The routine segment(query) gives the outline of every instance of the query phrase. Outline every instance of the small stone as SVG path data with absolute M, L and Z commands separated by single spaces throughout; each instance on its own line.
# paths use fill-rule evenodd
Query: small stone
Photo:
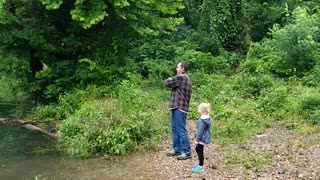
M 298 174 L 298 178 L 302 179 L 305 178 L 306 174 L 307 175 L 303 170 L 300 170 L 296 173 Z
M 218 168 L 217 164 L 213 163 L 212 162 L 211 168 L 214 169 L 218 169 Z
M 285 169 L 281 168 L 283 167 L 279 167 L 277 168 L 278 174 L 284 174 L 285 173 Z
M 298 174 L 298 178 L 304 178 L 304 174 Z
M 260 135 L 256 135 L 257 138 L 267 138 L 269 136 L 266 134 L 262 134 Z

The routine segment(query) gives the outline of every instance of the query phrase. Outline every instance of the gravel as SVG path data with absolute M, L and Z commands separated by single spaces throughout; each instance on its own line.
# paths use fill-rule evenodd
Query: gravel
M 199 162 L 193 144 L 192 145 L 192 158 L 187 160 L 177 160 L 176 157 L 168 157 L 164 154 L 171 149 L 171 139 L 162 142 L 160 151 L 147 156 L 149 160 L 146 163 L 150 172 L 149 177 L 154 177 L 154 179 L 232 179 L 267 179 L 303 179 L 320 180 L 320 131 L 307 135 L 302 135 L 277 124 L 270 128 L 263 134 L 257 135 L 247 142 L 242 144 L 236 144 L 223 146 L 215 142 L 205 147 L 205 165 L 206 171 L 201 173 L 192 173 L 192 165 Z M 195 121 L 189 120 L 187 126 L 191 143 L 194 142 L 193 135 L 195 128 Z

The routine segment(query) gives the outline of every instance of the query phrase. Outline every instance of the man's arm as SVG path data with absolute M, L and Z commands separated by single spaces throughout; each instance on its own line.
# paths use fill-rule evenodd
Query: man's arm
M 180 85 L 180 81 L 179 76 L 174 76 L 176 77 L 169 78 L 165 80 L 165 86 L 169 88 L 179 87 Z

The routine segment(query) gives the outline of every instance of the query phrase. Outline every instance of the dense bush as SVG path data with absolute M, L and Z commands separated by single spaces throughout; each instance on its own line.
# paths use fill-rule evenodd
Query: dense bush
M 44 122 L 50 122 L 52 121 L 63 120 L 68 116 L 72 114 L 81 107 L 81 105 L 87 101 L 88 101 L 101 98 L 105 96 L 105 94 L 111 94 L 110 89 L 109 87 L 99 86 L 101 87 L 93 86 L 89 86 L 84 90 L 78 89 L 74 89 L 68 93 L 63 94 L 58 97 L 58 102 L 56 103 L 47 104 L 36 106 L 33 111 L 32 117 Z
M 129 80 L 124 80 L 118 87 L 117 100 L 112 98 L 108 98 L 97 100 L 86 101 L 80 104 L 80 108 L 66 118 L 58 127 L 59 140 L 60 148 L 68 154 L 76 156 L 86 157 L 97 153 L 101 153 L 107 155 L 124 155 L 142 146 L 146 148 L 154 148 L 154 142 L 158 142 L 167 130 L 169 123 L 165 123 L 169 120 L 165 112 L 164 106 L 161 102 L 165 93 L 163 91 L 153 94 L 150 92 L 142 90 L 141 81 L 138 76 L 128 74 Z
M 271 32 L 272 39 L 265 39 L 260 45 L 255 44 L 250 49 L 248 53 L 247 61 L 244 65 L 245 69 L 252 72 L 253 71 L 257 72 L 272 73 L 282 77 L 298 76 L 301 77 L 306 73 L 313 69 L 319 62 L 319 23 L 320 19 L 318 14 L 309 15 L 306 9 L 298 8 L 293 12 L 293 20 L 284 27 L 277 25 L 274 26 Z

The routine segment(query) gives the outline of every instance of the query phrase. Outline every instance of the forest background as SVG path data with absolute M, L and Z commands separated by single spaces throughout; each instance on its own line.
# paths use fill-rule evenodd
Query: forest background
M 320 53 L 319 48 L 320 34 L 319 30 L 320 24 L 319 0 L 310 1 L 302 0 L 104 0 L 0 0 L 0 99 L 7 101 L 32 102 L 32 108 L 24 118 L 32 119 L 49 131 L 58 133 L 57 144 L 59 149 L 67 154 L 80 157 L 89 157 L 93 155 L 123 155 L 137 151 L 141 152 L 156 149 L 161 140 L 170 136 L 170 115 L 166 110 L 168 104 L 170 91 L 164 87 L 164 80 L 174 75 L 176 64 L 180 61 L 187 61 L 190 65 L 189 75 L 193 83 L 193 92 L 188 120 L 196 120 L 198 116 L 196 109 L 199 102 L 208 102 L 212 104 L 212 116 L 214 121 L 211 131 L 214 140 L 222 144 L 241 143 L 256 135 L 261 134 L 275 122 L 306 136 L 318 131 L 320 119 Z

